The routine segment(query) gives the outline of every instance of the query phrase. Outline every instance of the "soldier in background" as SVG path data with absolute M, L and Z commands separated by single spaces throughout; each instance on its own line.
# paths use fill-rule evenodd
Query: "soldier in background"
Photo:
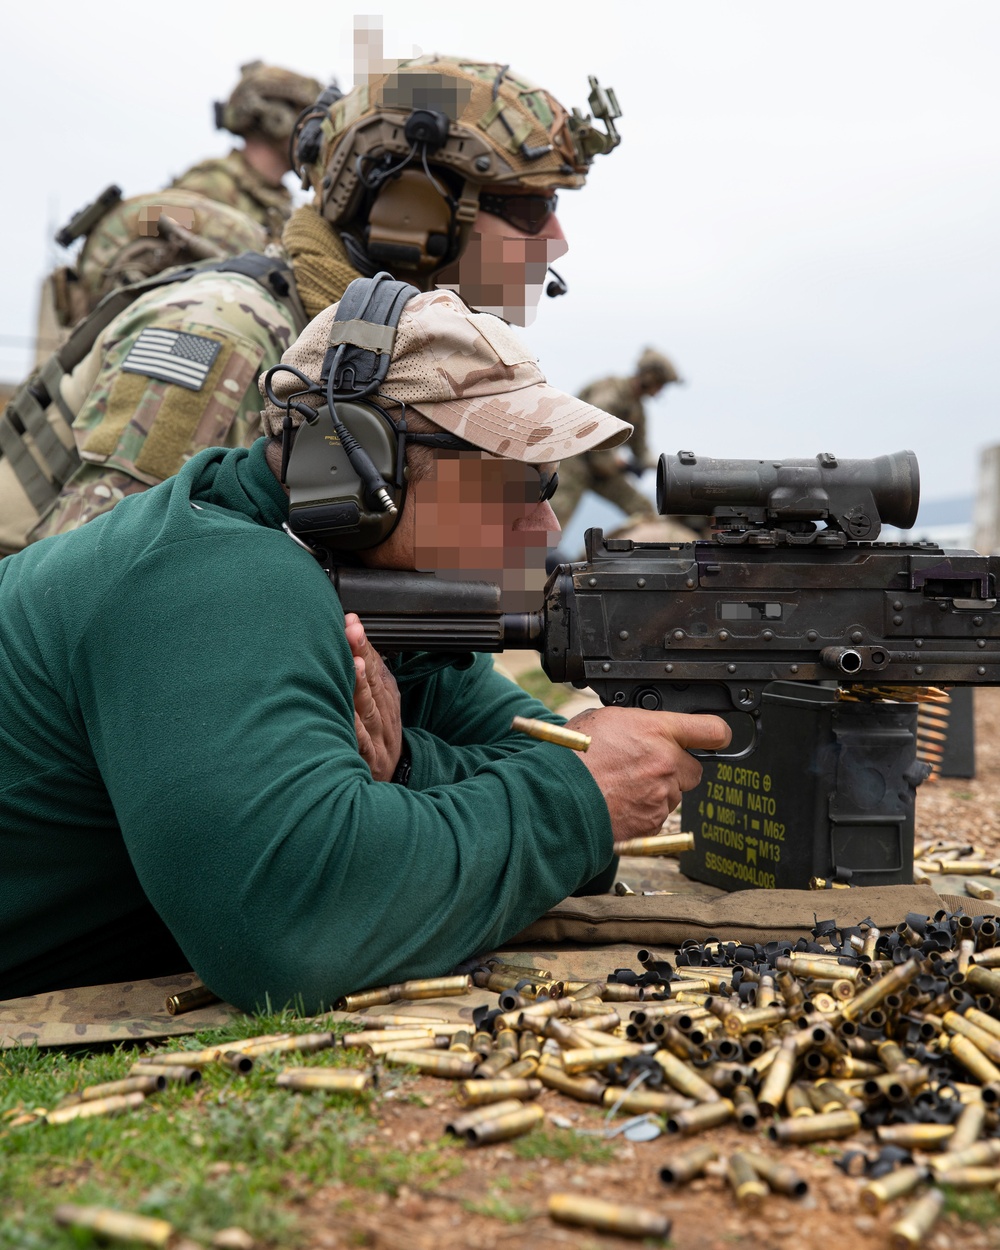
M 629 456 L 622 455 L 620 451 L 590 451 L 567 462 L 559 471 L 560 484 L 552 503 L 561 527 L 567 526 L 585 491 L 591 490 L 617 506 L 629 516 L 655 516 L 655 509 L 651 501 L 627 480 L 627 475 L 640 476 L 646 469 L 655 467 L 656 462 L 648 450 L 646 414 L 642 400 L 659 394 L 667 385 L 681 383 L 680 375 L 669 358 L 651 348 L 646 348 L 640 356 L 635 374 L 627 378 L 609 377 L 593 382 L 580 392 L 579 398 L 633 425 L 634 432 L 628 444 Z
M 265 227 L 277 239 L 292 210 L 292 198 L 282 179 L 293 168 L 289 159 L 289 142 L 298 114 L 313 103 L 323 88 L 317 80 L 255 60 L 241 67 L 241 79 L 226 102 L 215 102 L 215 125 L 243 139 L 243 146 L 222 157 L 210 158 L 195 165 L 174 180 L 171 186 L 196 191 L 214 200 L 235 207 Z

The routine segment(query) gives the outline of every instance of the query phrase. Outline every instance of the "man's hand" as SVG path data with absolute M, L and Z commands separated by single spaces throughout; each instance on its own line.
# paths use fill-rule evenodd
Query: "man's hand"
M 369 643 L 359 617 L 352 612 L 345 616 L 345 633 L 353 656 L 356 676 L 354 696 L 355 724 L 359 753 L 368 765 L 375 781 L 390 781 L 398 765 L 402 746 L 402 734 L 399 693 L 396 683 L 381 657 Z
M 615 842 L 657 833 L 669 813 L 680 803 L 682 792 L 696 787 L 703 771 L 699 761 L 688 752 L 692 749 L 715 750 L 725 747 L 732 737 L 729 727 L 721 718 L 711 715 L 692 715 L 609 707 L 588 710 L 568 721 L 568 727 L 592 736 L 591 748 L 579 757 L 593 775 L 607 802 Z

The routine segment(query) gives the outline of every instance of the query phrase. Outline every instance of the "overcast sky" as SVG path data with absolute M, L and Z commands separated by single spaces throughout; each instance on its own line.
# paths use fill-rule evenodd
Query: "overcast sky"
M 553 91 L 565 105 L 586 107 L 588 72 L 616 89 L 623 111 L 621 148 L 596 162 L 587 188 L 562 196 L 560 213 L 572 250 L 559 267 L 571 289 L 565 298 L 547 301 L 527 335 L 553 384 L 573 391 L 601 373 L 626 372 L 646 342 L 672 354 L 690 384 L 654 404 L 653 446 L 717 456 L 867 456 L 909 447 L 918 453 L 927 500 L 970 492 L 980 446 L 999 440 L 1000 166 L 1000 4 L 992 0 L 661 0 L 654 4 L 392 3 L 381 4 L 388 55 L 437 50 L 504 62 Z M 51 231 L 113 180 L 129 195 L 155 189 L 198 157 L 227 150 L 227 136 L 212 130 L 210 101 L 228 93 L 241 62 L 257 57 L 347 84 L 352 80 L 351 9 L 305 0 L 160 5 L 108 0 L 86 6 L 59 1 L 6 10 L 2 150 L 7 189 L 2 204 L 6 296 L 0 316 L 0 379 L 24 374 L 40 276 L 59 256 Z

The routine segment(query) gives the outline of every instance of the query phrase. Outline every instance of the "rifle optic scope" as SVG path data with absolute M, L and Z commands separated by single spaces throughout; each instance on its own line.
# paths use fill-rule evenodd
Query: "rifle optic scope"
M 765 527 L 791 522 L 825 521 L 829 527 L 843 531 L 850 539 L 872 541 L 878 537 L 882 523 L 909 530 L 916 520 L 919 502 L 919 468 L 914 452 L 906 450 L 869 459 L 840 460 L 830 453 L 821 453 L 811 460 L 741 460 L 700 458 L 691 452 L 660 456 L 657 472 L 657 509 L 661 515 L 713 515 L 719 518 L 731 518 L 746 525 Z

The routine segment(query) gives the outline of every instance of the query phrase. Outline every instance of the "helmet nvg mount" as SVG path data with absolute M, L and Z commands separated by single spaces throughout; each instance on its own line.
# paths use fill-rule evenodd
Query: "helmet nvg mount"
M 241 79 L 226 102 L 215 102 L 215 126 L 242 137 L 255 133 L 277 144 L 287 144 L 300 113 L 315 101 L 322 88 L 317 80 L 288 70 L 266 65 L 259 60 L 241 66 Z
M 386 266 L 422 287 L 461 254 L 477 215 L 481 190 L 550 193 L 555 189 L 582 187 L 594 156 L 609 152 L 621 141 L 614 122 L 621 114 L 613 91 L 602 89 L 591 76 L 590 114 L 566 110 L 549 94 L 499 64 L 430 55 L 403 62 L 389 72 L 376 75 L 334 103 L 321 98 L 300 116 L 291 143 L 295 167 L 304 186 L 314 188 L 318 210 L 341 234 L 353 263 L 364 273 Z

